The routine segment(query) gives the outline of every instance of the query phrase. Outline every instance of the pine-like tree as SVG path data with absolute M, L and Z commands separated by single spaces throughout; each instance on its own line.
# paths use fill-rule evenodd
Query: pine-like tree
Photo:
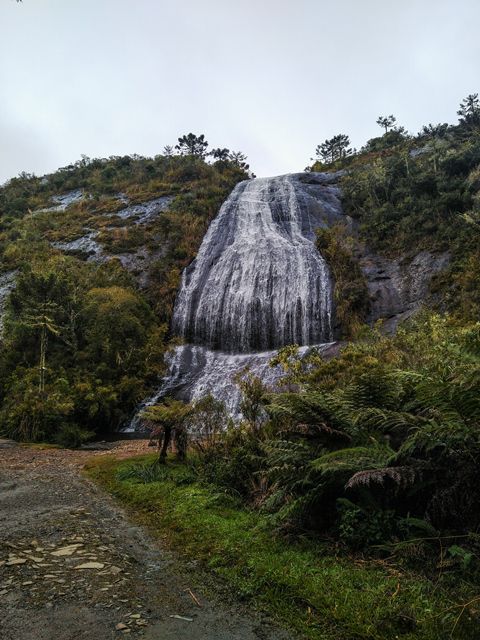
M 385 133 L 388 133 L 389 129 L 390 129 L 394 126 L 396 122 L 396 119 L 392 114 L 388 116 L 379 116 L 376 122 L 378 125 L 385 129 Z
M 208 155 L 211 155 L 216 161 L 223 162 L 227 161 L 229 159 L 230 151 L 228 148 L 216 148 L 211 150 Z
M 463 100 L 457 113 L 460 117 L 459 120 L 461 125 L 474 126 L 480 126 L 480 103 L 478 93 L 474 94 L 470 94 L 465 98 Z
M 245 161 L 247 160 L 247 156 L 241 152 L 234 152 L 230 152 L 228 157 L 229 161 L 236 165 L 238 167 L 246 171 L 249 169 L 249 164 Z
M 350 147 L 350 141 L 348 135 L 342 134 L 338 134 L 335 136 L 326 140 L 316 148 L 316 153 L 317 159 L 321 159 L 324 163 L 332 163 L 338 160 L 343 159 L 352 154 L 352 150 Z
M 197 137 L 194 133 L 190 133 L 178 138 L 178 143 L 175 147 L 180 153 L 182 155 L 190 155 L 204 159 L 207 153 L 208 143 L 205 139 L 204 133 Z

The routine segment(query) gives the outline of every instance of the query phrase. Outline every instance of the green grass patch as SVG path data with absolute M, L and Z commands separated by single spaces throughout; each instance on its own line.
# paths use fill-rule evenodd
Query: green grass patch
M 63 449 L 60 445 L 51 443 L 42 442 L 38 443 L 30 442 L 21 442 L 23 443 L 19 443 L 21 447 L 26 448 L 38 450 Z
M 155 471 L 149 469 L 155 456 L 144 456 L 120 462 L 111 456 L 91 460 L 86 467 L 88 475 L 127 506 L 134 518 L 187 558 L 194 559 L 225 581 L 239 599 L 250 601 L 268 612 L 276 619 L 307 637 L 316 640 L 441 640 L 445 639 L 470 640 L 478 636 L 475 605 L 461 606 L 475 596 L 467 584 L 447 587 L 442 578 L 433 583 L 427 578 L 384 562 L 337 554 L 332 546 L 324 542 L 305 539 L 294 542 L 273 535 L 266 516 L 243 508 L 231 497 L 212 487 L 199 484 L 188 466 L 172 463 Z

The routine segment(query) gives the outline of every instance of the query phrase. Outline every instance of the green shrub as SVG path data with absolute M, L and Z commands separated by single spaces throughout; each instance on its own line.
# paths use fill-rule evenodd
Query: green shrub
M 8 394 L 5 398 L 0 413 L 0 422 L 4 434 L 13 439 L 30 442 L 53 441 L 56 434 L 68 420 L 72 418 L 74 406 L 67 381 L 63 378 L 58 378 L 54 384 L 47 384 L 43 393 L 39 389 L 39 368 L 24 369 L 19 367 L 10 377 L 7 381 Z
M 156 482 L 162 482 L 167 480 L 172 481 L 179 486 L 190 484 L 195 481 L 196 477 L 194 470 L 190 467 L 186 466 L 178 468 L 173 471 L 169 467 L 162 465 L 156 461 L 145 463 L 137 463 L 126 467 L 122 467 L 117 474 L 120 481 L 129 480 L 134 480 L 143 484 L 148 484 Z
M 335 318 L 339 337 L 346 338 L 354 336 L 366 321 L 369 310 L 369 296 L 366 281 L 360 268 L 358 261 L 355 257 L 355 241 L 346 228 L 340 224 L 329 228 L 322 228 L 317 231 L 317 248 L 328 264 L 332 272 L 334 284 Z
M 220 439 L 215 446 L 210 447 L 202 452 L 197 459 L 197 470 L 203 481 L 212 484 L 223 487 L 235 496 L 239 496 L 248 501 L 252 494 L 252 490 L 254 486 L 255 474 L 259 471 L 263 455 L 258 435 L 245 427 L 236 426 L 229 429 Z
M 338 499 L 337 504 L 339 513 L 338 532 L 339 539 L 349 547 L 355 550 L 359 550 L 383 543 L 391 539 L 396 530 L 396 523 L 395 512 L 388 510 L 366 510 L 359 507 L 346 499 Z
M 55 436 L 56 441 L 61 447 L 72 449 L 78 449 L 85 443 L 93 438 L 95 434 L 91 431 L 87 431 L 74 424 L 65 424 L 57 432 Z

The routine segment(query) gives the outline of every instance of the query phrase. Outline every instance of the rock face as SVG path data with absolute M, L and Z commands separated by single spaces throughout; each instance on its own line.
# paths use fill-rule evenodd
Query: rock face
M 94 230 L 85 230 L 89 232 L 85 235 L 72 241 L 66 242 L 52 242 L 52 246 L 62 251 L 69 252 L 77 252 L 82 253 L 88 256 L 88 260 L 98 260 L 102 254 L 102 247 L 95 239 L 98 235 L 99 232 Z
M 135 224 L 145 224 L 151 221 L 159 214 L 167 210 L 173 200 L 173 196 L 164 196 L 146 202 L 129 206 L 111 215 L 113 215 L 121 219 L 133 219 Z
M 235 353 L 246 353 L 276 348 L 289 344 L 307 345 L 332 341 L 332 285 L 328 266 L 315 247 L 315 230 L 342 217 L 338 189 L 332 185 L 335 176 L 324 174 L 296 174 L 270 178 L 264 178 L 242 182 L 236 187 L 209 228 L 196 258 L 184 273 L 174 312 L 173 331 L 189 342 L 214 349 Z
M 82 200 L 86 197 L 83 189 L 76 189 L 63 194 L 60 194 L 53 197 L 52 200 L 55 203 L 54 206 L 38 211 L 64 211 L 71 205 Z
M 395 331 L 399 322 L 408 318 L 428 299 L 430 282 L 434 275 L 447 267 L 450 259 L 450 255 L 446 252 L 435 255 L 427 251 L 422 251 L 409 261 L 407 258 L 391 259 L 370 254 L 364 255 L 360 260 L 360 265 L 366 280 L 370 298 L 370 314 L 368 320 L 371 325 L 380 319 L 384 320 L 383 328 L 387 331 Z

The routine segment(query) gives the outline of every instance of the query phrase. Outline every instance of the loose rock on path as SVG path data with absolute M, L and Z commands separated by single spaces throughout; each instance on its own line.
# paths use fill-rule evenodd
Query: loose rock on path
M 81 470 L 88 457 L 110 453 L 124 457 L 146 452 L 146 441 L 116 442 L 111 451 L 74 451 L 51 449 L 43 450 L 18 446 L 11 442 L 0 441 L 0 640 L 110 640 L 128 635 L 154 640 L 286 640 L 291 636 L 271 625 L 262 616 L 244 611 L 239 607 L 205 597 L 191 582 L 187 567 L 180 568 L 173 555 L 159 546 L 140 528 L 129 522 L 124 512 L 112 499 L 82 476 Z

